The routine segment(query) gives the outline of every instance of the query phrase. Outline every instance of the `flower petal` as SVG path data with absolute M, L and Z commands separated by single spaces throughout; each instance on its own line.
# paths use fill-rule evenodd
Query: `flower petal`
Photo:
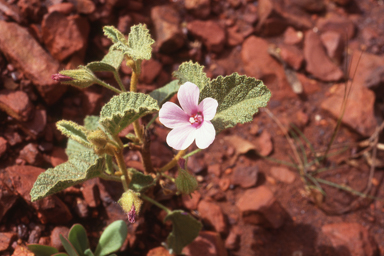
M 215 115 L 217 110 L 218 104 L 217 100 L 210 97 L 203 99 L 198 106 L 198 111 L 202 113 L 204 118 L 204 120 L 209 121 L 213 119 Z
M 183 111 L 180 107 L 175 104 L 171 102 L 167 102 L 162 105 L 162 107 L 159 112 L 159 119 L 161 123 L 165 126 L 169 128 L 175 128 L 186 124 L 190 124 L 189 122 L 189 118 L 190 116 Z
M 195 135 L 196 139 L 196 144 L 198 148 L 203 149 L 207 148 L 210 144 L 211 145 L 215 138 L 216 133 L 215 129 L 213 125 L 210 121 L 204 121 L 201 126 L 197 129 L 197 131 Z
M 190 82 L 187 82 L 180 86 L 177 97 L 178 97 L 179 102 L 184 111 L 191 116 L 197 113 L 198 109 L 198 104 L 199 96 L 200 92 L 198 86 Z
M 169 133 L 166 139 L 168 145 L 173 148 L 177 150 L 183 150 L 190 146 L 194 140 L 197 129 L 190 124 L 182 126 L 181 126 L 174 129 Z

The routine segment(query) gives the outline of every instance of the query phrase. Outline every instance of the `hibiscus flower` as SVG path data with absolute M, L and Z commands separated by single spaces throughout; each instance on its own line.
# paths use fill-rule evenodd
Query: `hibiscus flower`
M 181 107 L 171 102 L 165 102 L 159 112 L 159 120 L 167 127 L 173 129 L 167 136 L 166 141 L 169 146 L 177 150 L 183 150 L 189 147 L 195 139 L 198 148 L 203 149 L 207 148 L 214 140 L 216 134 L 214 126 L 210 121 L 214 118 L 218 105 L 218 101 L 210 97 L 203 99 L 200 103 L 198 103 L 200 91 L 196 85 L 190 82 L 187 82 L 180 86 L 177 96 Z

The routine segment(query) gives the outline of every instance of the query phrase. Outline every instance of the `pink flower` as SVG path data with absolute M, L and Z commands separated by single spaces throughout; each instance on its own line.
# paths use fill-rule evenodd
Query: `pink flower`
M 168 135 L 166 140 L 168 145 L 177 150 L 183 150 L 190 146 L 195 139 L 198 148 L 203 149 L 207 148 L 214 140 L 216 132 L 214 126 L 210 121 L 214 118 L 219 103 L 214 98 L 206 98 L 198 104 L 199 96 L 200 92 L 198 87 L 189 81 L 180 86 L 177 97 L 182 108 L 171 102 L 165 102 L 159 112 L 159 120 L 167 127 L 173 129 Z

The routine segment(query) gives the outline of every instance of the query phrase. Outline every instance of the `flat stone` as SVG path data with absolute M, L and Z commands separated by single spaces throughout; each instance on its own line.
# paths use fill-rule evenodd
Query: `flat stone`
M 286 79 L 285 73 L 283 68 L 281 64 L 268 53 L 269 46 L 267 41 L 259 37 L 254 36 L 250 36 L 243 42 L 242 47 L 241 54 L 241 58 L 243 62 L 246 75 L 262 80 L 267 87 L 272 91 L 273 96 L 275 100 L 279 100 L 284 98 L 295 97 L 296 95 L 292 90 Z M 256 44 L 259 47 L 255 47 Z
M 271 190 L 264 185 L 259 187 L 251 189 L 246 190 L 244 194 L 238 199 L 236 205 L 239 209 L 242 215 L 244 221 L 252 224 L 263 225 L 267 227 L 271 227 L 277 229 L 283 225 L 287 215 L 285 211 L 275 198 Z
M 54 147 L 50 155 L 50 161 L 53 167 L 55 167 L 67 161 L 68 160 L 68 156 L 66 154 L 64 149 L 59 147 Z
M 334 61 L 339 64 L 341 63 L 342 56 L 344 51 L 344 41 L 342 36 L 340 33 L 333 31 L 325 31 L 327 32 L 322 33 L 320 37 L 322 42 L 326 49 L 328 56 Z
M 26 121 L 30 118 L 32 113 L 33 113 L 34 107 L 26 93 L 22 91 L 11 91 L 6 89 L 0 91 L 0 109 L 6 112 L 10 116 L 20 121 Z
M 36 209 L 38 217 L 41 223 L 45 224 L 50 223 L 58 225 L 62 225 L 67 224 L 73 219 L 72 213 L 67 206 L 60 198 L 55 195 L 52 195 L 32 203 L 32 206 Z
M 260 135 L 258 138 L 257 143 L 257 150 L 259 154 L 263 156 L 267 156 L 271 154 L 273 150 L 273 143 L 271 134 L 266 130 L 264 130 Z
M 189 195 L 183 195 L 182 198 L 182 202 L 185 208 L 189 209 L 190 210 L 196 210 L 198 206 L 199 200 L 200 202 L 201 194 L 197 191 L 195 191 Z
M 0 172 L 0 222 L 9 209 L 13 207 L 15 203 L 18 198 L 18 196 L 12 188 L 12 184 L 8 183 L 9 179 L 9 177 L 8 173 L 4 172 L 4 173 Z
M 37 139 L 38 137 L 42 135 L 45 130 L 47 122 L 47 117 L 46 110 L 44 109 L 35 109 L 34 112 L 32 120 L 25 122 L 20 125 L 22 125 L 21 127 L 25 133 L 32 137 L 33 139 Z
M 299 31 L 296 31 L 293 27 L 289 27 L 285 30 L 284 35 L 284 43 L 287 44 L 292 45 L 296 45 L 301 43 L 304 37 L 304 36 L 303 32 Z
M 12 232 L 0 232 L 0 251 L 4 251 L 10 248 L 11 243 L 16 239 L 16 234 Z
M 330 240 L 333 246 L 338 254 L 336 255 L 347 256 L 370 256 L 379 255 L 379 251 L 376 243 L 373 238 L 369 233 L 367 229 L 358 223 L 334 223 L 322 226 L 322 233 L 326 235 Z
M 277 180 L 284 183 L 291 184 L 295 179 L 295 174 L 285 167 L 271 167 L 271 175 Z
M 215 231 L 222 234 L 226 232 L 227 230 L 227 226 L 225 218 L 220 206 L 215 203 L 216 202 L 206 200 L 202 200 L 198 205 L 198 211 L 204 223 L 205 223 L 209 226 L 213 227 Z
M 337 15 L 335 14 L 333 15 L 328 15 L 325 17 L 320 17 L 317 21 L 316 26 L 319 30 L 320 32 L 333 31 L 334 31 L 344 36 L 346 35 L 349 41 L 350 40 L 354 37 L 356 31 L 356 27 L 352 20 L 348 19 L 348 18 L 341 15 Z
M 315 77 L 323 81 L 329 82 L 332 81 L 337 81 L 343 78 L 343 73 L 338 66 L 335 65 L 327 55 L 320 39 L 320 36 L 316 33 L 310 30 L 305 33 L 304 48 L 304 55 L 306 62 L 306 71 L 310 73 Z
M 197 256 L 209 255 L 210 256 L 227 256 L 227 252 L 224 245 L 219 233 L 208 231 L 201 231 L 198 236 L 193 242 L 188 245 L 183 249 L 182 253 L 186 255 Z
M 24 160 L 29 164 L 34 165 L 38 165 L 40 164 L 42 160 L 42 156 L 37 147 L 37 144 L 31 143 L 29 143 L 21 150 L 19 154 L 19 158 Z
M 81 190 L 83 195 L 84 199 L 89 207 L 97 207 L 100 203 L 101 202 L 100 198 L 100 194 L 98 186 L 98 182 L 97 179 L 91 179 L 84 182 Z
M 74 9 L 74 5 L 71 3 L 57 3 L 59 4 L 55 4 L 48 7 L 48 13 L 57 12 L 59 12 L 65 15 L 69 15 Z
M 42 31 L 43 39 L 44 43 L 51 54 L 56 60 L 62 61 L 70 56 L 76 52 L 81 50 L 85 48 L 87 43 L 87 39 L 89 31 L 89 24 L 83 20 L 80 16 L 68 16 L 68 17 L 61 13 L 57 12 L 52 12 L 45 15 L 42 23 Z
M 184 3 L 185 8 L 195 16 L 199 18 L 204 19 L 208 17 L 211 11 L 210 0 L 185 0 Z
M 232 180 L 232 184 L 241 186 L 243 188 L 248 188 L 256 185 L 257 180 L 258 170 L 257 166 L 245 166 L 247 167 L 241 166 L 236 166 L 233 173 Z
M 162 52 L 168 53 L 175 52 L 183 46 L 185 41 L 185 37 L 181 29 L 180 24 L 181 20 L 178 11 L 171 7 L 167 5 L 161 6 L 156 6 L 151 9 L 151 17 L 155 27 L 156 33 L 156 47 Z
M 60 239 L 60 234 L 65 237 L 68 237 L 69 229 L 68 227 L 62 226 L 56 226 L 52 231 L 50 237 L 51 244 L 49 245 L 51 246 L 59 250 L 59 251 L 63 251 L 64 249 Z
M 40 94 L 48 104 L 52 104 L 57 101 L 66 90 L 66 86 L 57 86 L 57 83 L 51 79 L 51 75 L 57 73 L 59 68 L 59 63 L 45 51 L 35 39 L 29 34 L 28 30 L 15 23 L 9 23 L 4 21 L 0 21 L 0 34 L 2 35 L 0 38 L 0 50 L 14 66 L 22 72 L 37 88 Z
M 302 50 L 301 50 L 297 47 L 293 45 L 282 45 L 279 47 L 281 51 L 280 54 L 283 60 L 291 67 L 296 70 L 298 70 L 302 67 L 304 60 L 304 56 Z
M 226 40 L 226 36 L 225 31 L 217 22 L 209 20 L 207 21 L 194 20 L 194 21 L 188 23 L 187 26 L 188 31 L 195 37 L 203 42 L 206 47 L 208 51 L 219 53 L 223 50 Z
M 233 46 L 240 45 L 244 40 L 244 35 L 242 34 L 240 29 L 239 26 L 235 25 L 231 27 L 228 27 L 227 30 L 227 43 L 229 46 Z

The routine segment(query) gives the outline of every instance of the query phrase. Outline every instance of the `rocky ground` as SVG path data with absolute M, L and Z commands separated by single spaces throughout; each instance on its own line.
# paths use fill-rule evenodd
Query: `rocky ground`
M 384 165 L 381 138 L 384 104 L 384 5 L 382 0 L 227 0 L 177 0 L 171 1 L 159 0 L 0 0 L 0 238 L 0 255 L 28 255 L 24 246 L 30 242 L 60 247 L 58 233 L 66 233 L 73 223 L 85 225 L 93 246 L 106 225 L 118 219 L 128 220 L 116 202 L 123 189 L 115 184 L 95 179 L 34 203 L 30 202 L 29 192 L 37 176 L 45 169 L 66 161 L 65 149 L 66 139 L 55 129 L 55 121 L 66 119 L 81 123 L 85 115 L 97 114 L 113 94 L 97 85 L 82 91 L 56 83 L 50 78 L 53 73 L 103 58 L 111 43 L 102 33 L 102 25 L 114 25 L 126 35 L 133 24 L 146 23 L 156 41 L 152 60 L 144 62 L 138 90 L 148 92 L 169 82 L 173 71 L 184 61 L 191 59 L 204 65 L 208 76 L 212 78 L 236 72 L 261 79 L 273 92 L 268 108 L 255 115 L 254 121 L 221 133 L 210 148 L 194 156 L 188 163 L 190 171 L 196 174 L 200 187 L 191 197 L 166 196 L 160 189 L 155 197 L 171 209 L 185 209 L 205 224 L 200 236 L 184 251 L 188 255 L 337 255 L 370 256 L 384 254 L 384 211 L 382 182 Z M 154 206 L 145 205 L 142 215 L 135 224 L 129 224 L 129 235 L 120 255 L 169 255 L 160 247 L 172 227 L 162 221 L 165 213 Z M 155 167 L 160 167 L 173 157 L 173 151 L 164 143 L 168 129 L 157 122 L 153 125 L 151 150 Z M 336 126 L 343 100 L 351 80 L 353 81 L 341 127 L 331 149 L 332 157 L 318 163 L 310 162 L 326 150 Z M 321 182 L 325 196 L 308 187 L 317 183 L 309 180 L 298 166 L 299 161 L 304 163 L 306 172 L 325 182 L 333 182 L 370 196 L 363 198 Z M 128 150 L 124 156 L 128 166 L 141 170 L 140 155 Z M 121 67 L 122 82 L 128 87 L 130 79 L 130 69 Z M 301 136 L 302 146 L 298 141 L 299 131 L 311 142 L 314 152 Z M 113 77 L 101 72 L 100 77 L 113 83 Z M 288 130 L 295 131 L 297 136 L 289 135 Z M 285 161 L 291 164 L 282 164 L 275 160 Z

